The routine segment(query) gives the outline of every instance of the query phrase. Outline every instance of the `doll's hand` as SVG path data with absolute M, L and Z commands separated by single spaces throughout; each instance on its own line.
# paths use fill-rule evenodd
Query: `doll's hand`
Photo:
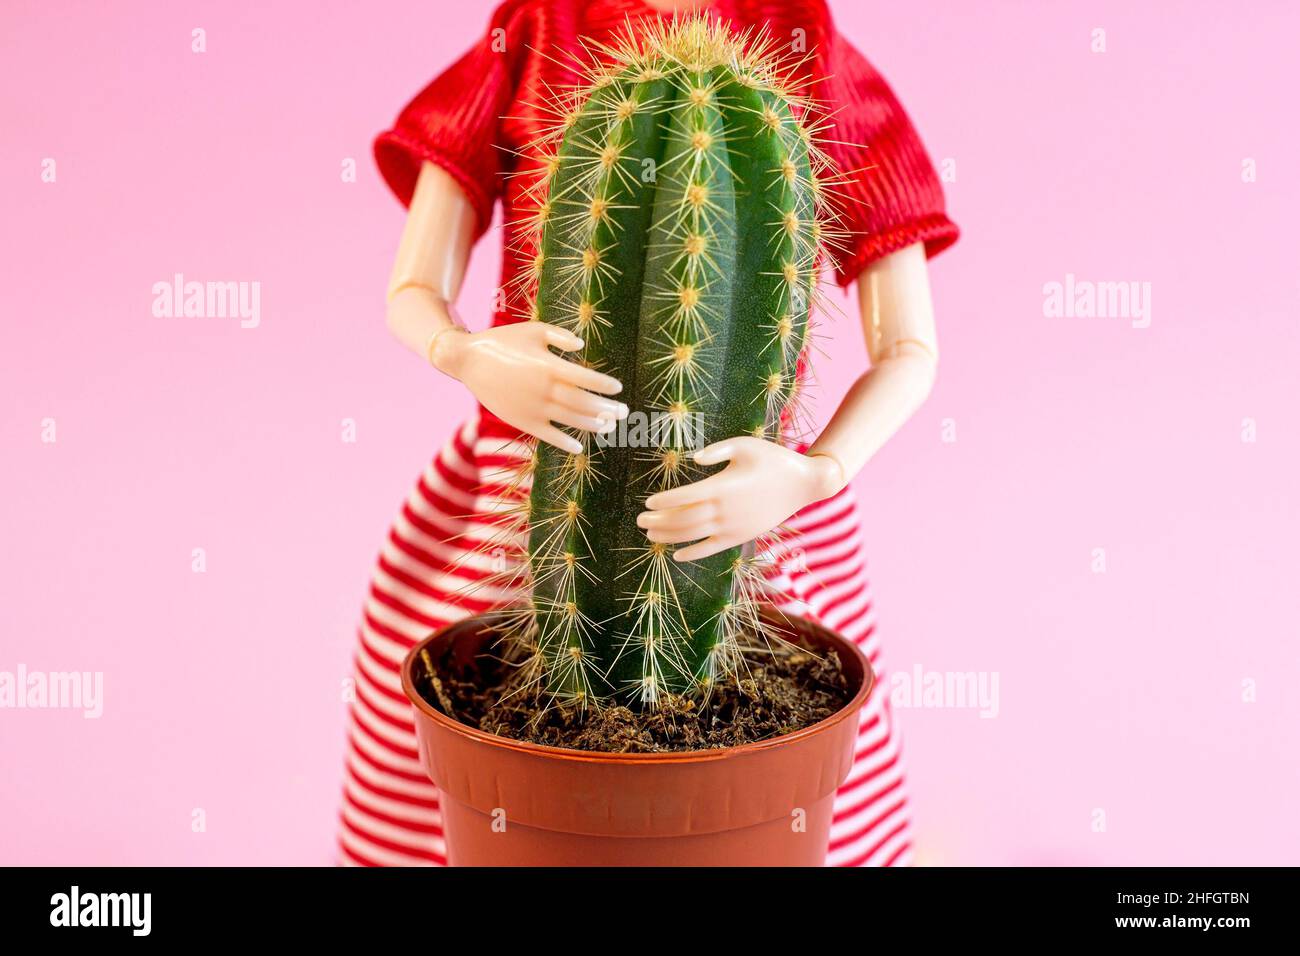
M 675 552 L 676 561 L 695 561 L 750 541 L 771 530 L 806 505 L 833 495 L 847 482 L 837 459 L 824 455 L 804 455 L 766 440 L 750 437 L 737 437 L 712 444 L 693 455 L 701 466 L 730 462 L 722 471 L 698 481 L 652 495 L 636 521 L 652 542 L 675 544 L 705 539 Z
M 431 358 L 435 367 L 461 381 L 487 409 L 509 424 L 566 452 L 580 453 L 583 444 L 551 423 L 598 433 L 611 431 L 628 413 L 627 405 L 601 396 L 617 394 L 623 386 L 617 379 L 559 357 L 549 347 L 571 352 L 582 347 L 582 339 L 567 330 L 537 321 L 527 321 L 472 333 L 457 328 L 438 335 Z

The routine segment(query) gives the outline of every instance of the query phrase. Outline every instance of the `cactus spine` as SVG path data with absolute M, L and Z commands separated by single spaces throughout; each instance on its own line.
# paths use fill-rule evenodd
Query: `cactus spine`
M 562 113 L 546 163 L 544 192 L 534 222 L 536 255 L 529 297 L 532 316 L 571 329 L 585 340 L 579 361 L 621 379 L 632 416 L 614 443 L 583 432 L 584 450 L 574 455 L 541 444 L 530 462 L 527 569 L 533 597 L 527 627 L 549 692 L 562 699 L 653 706 L 666 694 L 702 689 L 740 664 L 737 639 L 758 629 L 753 597 L 762 575 L 739 547 L 688 565 L 673 561 L 671 547 L 648 542 L 635 520 L 651 493 L 706 477 L 689 454 L 720 438 L 748 435 L 780 441 L 780 415 L 797 390 L 796 367 L 805 344 L 827 218 L 819 176 L 826 163 L 816 146 L 807 102 L 788 87 L 767 43 L 733 35 L 717 21 L 694 17 L 652 27 L 638 39 L 600 50 L 602 64 Z

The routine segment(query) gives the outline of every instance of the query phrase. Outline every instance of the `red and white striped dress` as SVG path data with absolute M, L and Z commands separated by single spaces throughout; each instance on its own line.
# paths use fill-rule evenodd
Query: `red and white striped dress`
M 419 764 L 411 708 L 400 686 L 399 667 L 408 649 L 433 630 L 512 598 L 509 594 L 465 587 L 493 573 L 491 554 L 475 552 L 495 532 L 487 517 L 503 505 L 492 493 L 494 476 L 528 453 L 517 432 L 483 410 L 460 428 L 426 468 L 393 525 L 379 557 L 360 624 L 340 832 L 340 861 L 349 865 L 443 865 L 445 854 L 437 792 Z M 578 79 L 550 51 L 577 51 L 579 36 L 604 40 L 628 20 L 657 15 L 640 0 L 510 0 L 497 9 L 485 38 L 416 97 L 375 145 L 381 171 L 401 201 L 409 202 L 420 164 L 427 159 L 444 167 L 461 185 L 478 212 L 481 234 L 499 198 L 506 212 L 503 287 L 528 262 L 514 227 L 530 201 L 520 180 L 501 177 L 528 161 L 525 148 L 544 123 L 542 90 L 560 88 Z M 785 610 L 812 618 L 861 644 L 878 675 L 878 689 L 864 707 L 853 769 L 837 796 L 828 857 L 830 865 L 899 865 L 911 861 L 912 841 L 898 732 L 890 711 L 854 495 L 848 490 L 797 513 L 769 557 L 769 579 Z M 846 285 L 870 262 L 921 240 L 932 254 L 956 241 L 957 229 L 946 216 L 939 181 L 910 123 L 881 77 L 835 31 L 823 0 L 717 0 L 710 11 L 740 27 L 765 24 L 772 36 L 800 35 L 815 55 L 807 64 L 828 107 L 839 110 L 829 140 L 867 144 L 871 168 L 849 177 L 845 213 L 856 240 L 838 265 L 839 280 Z M 830 148 L 841 170 L 856 170 L 866 164 L 844 145 Z M 499 311 L 493 322 L 515 321 L 522 317 Z

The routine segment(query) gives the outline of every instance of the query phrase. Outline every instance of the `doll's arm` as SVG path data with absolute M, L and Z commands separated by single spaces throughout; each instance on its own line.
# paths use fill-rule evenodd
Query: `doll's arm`
M 572 453 L 582 450 L 581 443 L 551 423 L 597 432 L 611 431 L 617 419 L 627 416 L 627 406 L 599 395 L 614 395 L 622 389 L 618 380 L 561 358 L 550 350 L 572 351 L 582 347 L 582 341 L 570 331 L 541 322 L 524 322 L 470 333 L 461 323 L 453 304 L 460 290 L 474 237 L 475 211 L 454 179 L 436 165 L 425 161 L 417 181 L 389 285 L 387 323 L 396 338 L 441 371 L 465 384 L 480 402 L 497 416 L 524 432 Z
M 829 458 L 838 468 L 827 468 L 832 480 L 827 485 L 830 495 L 843 488 L 918 409 L 933 387 L 939 357 L 924 245 L 919 242 L 877 262 L 862 272 L 857 285 L 863 328 L 872 367 L 855 382 L 808 455 Z
M 816 443 L 803 455 L 761 438 L 743 437 L 723 440 L 696 453 L 695 461 L 707 465 L 730 462 L 723 470 L 700 481 L 651 496 L 637 522 L 651 541 L 673 544 L 698 541 L 674 553 L 678 561 L 696 560 L 764 535 L 803 507 L 837 493 L 909 418 L 929 394 L 934 380 L 938 353 L 924 246 L 919 242 L 872 264 L 857 279 L 863 328 L 872 365 L 851 388 Z

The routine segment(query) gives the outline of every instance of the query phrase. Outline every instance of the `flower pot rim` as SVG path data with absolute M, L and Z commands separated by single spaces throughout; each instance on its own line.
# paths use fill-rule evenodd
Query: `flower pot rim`
M 597 763 L 642 764 L 702 763 L 728 759 L 778 748 L 823 733 L 847 719 L 856 719 L 875 684 L 875 674 L 868 658 L 855 642 L 824 626 L 800 616 L 782 612 L 769 605 L 764 605 L 764 616 L 778 616 L 791 625 L 813 631 L 826 639 L 827 643 L 857 658 L 863 675 L 859 688 L 851 699 L 831 716 L 791 733 L 736 746 L 686 751 L 620 753 L 616 752 L 586 751 L 532 743 L 496 735 L 464 724 L 435 708 L 416 689 L 411 675 L 414 662 L 422 650 L 449 631 L 489 621 L 495 616 L 494 612 L 473 615 L 436 630 L 413 646 L 404 659 L 401 670 L 401 683 L 406 696 L 418 710 L 444 729 L 481 744 L 545 758 Z

